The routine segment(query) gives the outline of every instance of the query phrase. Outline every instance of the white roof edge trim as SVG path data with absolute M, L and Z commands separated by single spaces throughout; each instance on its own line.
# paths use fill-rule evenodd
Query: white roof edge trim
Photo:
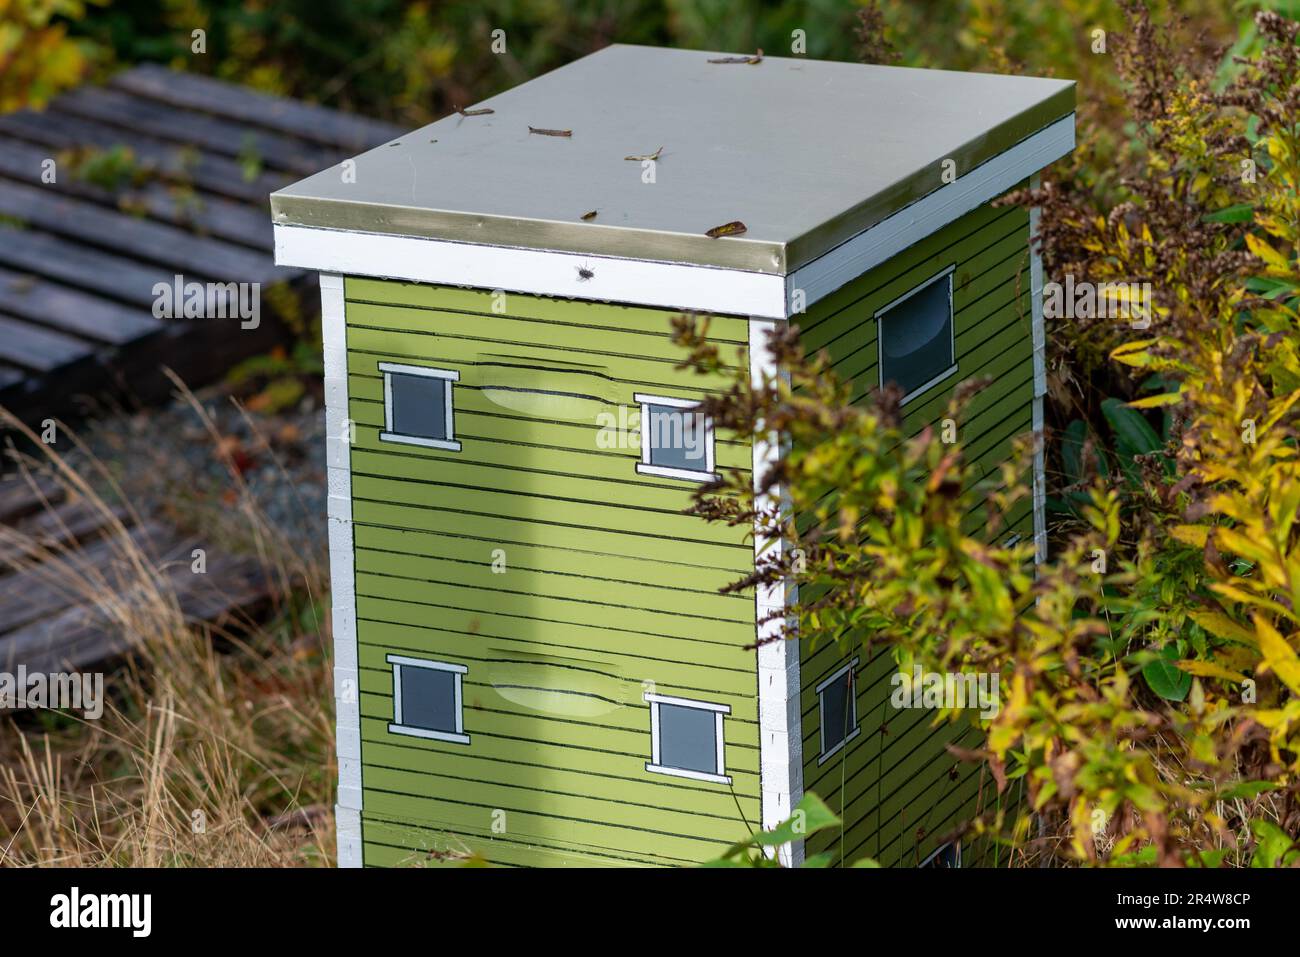
M 1075 148 L 1075 116 L 1073 112 L 786 276 L 717 267 L 610 257 L 288 225 L 275 225 L 275 263 L 329 273 L 458 286 L 578 300 L 786 320 L 797 290 L 802 290 L 805 309 L 881 263 L 1031 176 Z
M 1054 161 L 1070 153 L 1075 147 L 1075 116 L 1072 112 L 953 181 L 934 191 L 786 276 L 787 302 L 793 302 L 797 290 L 802 290 L 805 309 L 863 274 L 1035 174 Z
M 500 247 L 411 237 L 278 225 L 274 226 L 276 264 L 346 275 L 384 278 L 600 302 L 614 302 L 636 306 L 785 319 L 784 276 L 721 268 L 509 247 Z M 585 279 L 579 270 L 592 274 Z

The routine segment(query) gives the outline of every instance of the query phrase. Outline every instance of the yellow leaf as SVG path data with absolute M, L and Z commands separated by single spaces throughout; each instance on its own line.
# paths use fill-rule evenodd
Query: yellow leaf
M 1126 404 L 1131 408 L 1141 409 L 1161 407 L 1176 404 L 1182 401 L 1182 392 L 1173 392 L 1147 397 L 1132 401 Z
M 1260 649 L 1266 662 L 1282 682 L 1295 694 L 1300 694 L 1300 658 L 1278 631 L 1265 619 L 1259 616 L 1253 616 Z
M 1246 680 L 1246 676 L 1207 661 L 1199 660 L 1183 659 L 1175 662 L 1176 666 L 1187 673 L 1203 677 L 1212 677 L 1240 684 Z
M 1207 542 L 1209 527 L 1205 526 L 1181 524 L 1171 527 L 1169 531 L 1171 536 L 1179 541 L 1197 548 L 1204 548 Z
M 1247 233 L 1245 237 L 1246 243 L 1251 252 L 1269 266 L 1288 274 L 1291 270 L 1291 266 L 1283 255 L 1267 243 L 1252 233 Z

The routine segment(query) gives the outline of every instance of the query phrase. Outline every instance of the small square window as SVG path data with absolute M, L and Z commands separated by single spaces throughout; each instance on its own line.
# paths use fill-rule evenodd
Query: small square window
M 386 661 L 393 665 L 393 721 L 388 728 L 390 732 L 468 745 L 470 739 L 463 730 L 462 677 L 468 671 L 465 666 L 388 654 Z
M 456 371 L 388 363 L 378 363 L 384 382 L 385 430 L 378 436 L 382 441 L 395 442 L 456 451 L 461 450 L 461 443 L 454 438 L 453 383 L 460 378 Z
M 698 481 L 714 480 L 715 457 L 713 428 L 710 419 L 699 410 L 700 402 L 694 401 L 637 394 L 633 397 L 641 405 L 640 422 L 642 456 L 637 468 L 637 473 Z
M 819 764 L 830 758 L 858 735 L 860 730 L 857 724 L 855 670 L 859 661 L 855 658 L 815 687 L 819 701 L 819 720 L 821 739 Z
M 954 869 L 961 867 L 961 847 L 960 842 L 948 842 L 940 847 L 917 867 L 923 868 Z
M 652 751 L 651 761 L 646 764 L 647 771 L 728 784 L 732 781 L 725 773 L 725 756 L 723 726 L 724 715 L 730 713 L 730 706 L 650 694 L 645 694 L 645 700 L 650 704 Z
M 876 313 L 879 347 L 880 385 L 895 383 L 904 391 L 903 403 L 913 399 L 956 372 L 952 301 L 952 266 Z

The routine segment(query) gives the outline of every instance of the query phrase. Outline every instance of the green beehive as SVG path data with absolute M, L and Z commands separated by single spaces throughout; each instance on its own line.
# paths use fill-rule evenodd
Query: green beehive
M 779 588 L 739 597 L 717 591 L 754 567 L 755 536 L 682 513 L 694 488 L 721 467 L 761 471 L 773 448 L 746 435 L 716 433 L 690 410 L 717 383 L 680 369 L 668 322 L 681 311 L 706 312 L 725 356 L 759 374 L 770 367 L 765 330 L 797 322 L 808 349 L 826 349 L 859 396 L 890 380 L 903 387 L 908 424 L 936 421 L 959 380 L 991 377 L 962 420 L 966 453 L 995 468 L 1016 435 L 1040 428 L 1043 369 L 1040 268 L 1030 246 L 1031 214 L 990 204 L 1074 147 L 1072 82 L 774 58 L 738 63 L 710 53 L 615 45 L 273 194 L 277 262 L 321 271 L 325 351 L 338 740 L 340 865 L 391 865 L 472 850 L 497 863 L 534 865 L 679 864 L 708 860 L 755 828 L 775 826 L 810 789 L 845 817 L 845 832 L 789 845 L 791 863 L 825 847 L 894 864 L 958 860 L 960 849 L 936 841 L 975 805 L 979 769 L 952 766 L 949 727 L 933 729 L 927 713 L 888 714 L 890 659 L 777 641 L 754 648 L 757 622 L 786 601 Z M 1043 542 L 1041 455 L 1032 507 L 1008 518 L 1014 531 Z

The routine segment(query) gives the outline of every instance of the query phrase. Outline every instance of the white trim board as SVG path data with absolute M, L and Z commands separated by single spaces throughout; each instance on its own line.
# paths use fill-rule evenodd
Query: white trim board
M 1070 114 L 785 276 L 727 268 L 610 257 L 288 225 L 274 225 L 276 264 L 333 273 L 518 292 L 527 294 L 785 320 L 795 291 L 802 290 L 805 309 L 855 278 L 1022 181 L 1074 149 L 1074 113 Z M 579 275 L 579 268 L 594 274 L 586 280 Z
M 946 185 L 934 191 L 809 263 L 797 269 L 786 278 L 788 300 L 792 302 L 797 290 L 802 290 L 805 305 L 811 305 L 878 265 L 1035 174 L 1051 163 L 1072 151 L 1075 143 L 1075 114 L 1071 113 Z
M 1045 324 L 1043 306 L 1043 265 L 1040 251 L 1034 243 L 1041 220 L 1041 209 L 1033 207 L 1029 215 L 1030 274 L 1031 319 L 1033 358 L 1032 428 L 1034 439 L 1033 466 L 1033 508 L 1035 555 L 1036 565 L 1047 561 L 1045 471 L 1044 397 L 1046 393 L 1045 350 Z M 1036 173 L 1030 180 L 1031 188 L 1039 188 L 1040 177 Z
M 348 400 L 343 277 L 324 273 L 318 278 L 321 291 L 328 493 L 327 516 L 331 581 L 337 752 L 339 776 L 336 810 L 338 867 L 362 867 L 362 814 L 363 804 L 353 541 Z

